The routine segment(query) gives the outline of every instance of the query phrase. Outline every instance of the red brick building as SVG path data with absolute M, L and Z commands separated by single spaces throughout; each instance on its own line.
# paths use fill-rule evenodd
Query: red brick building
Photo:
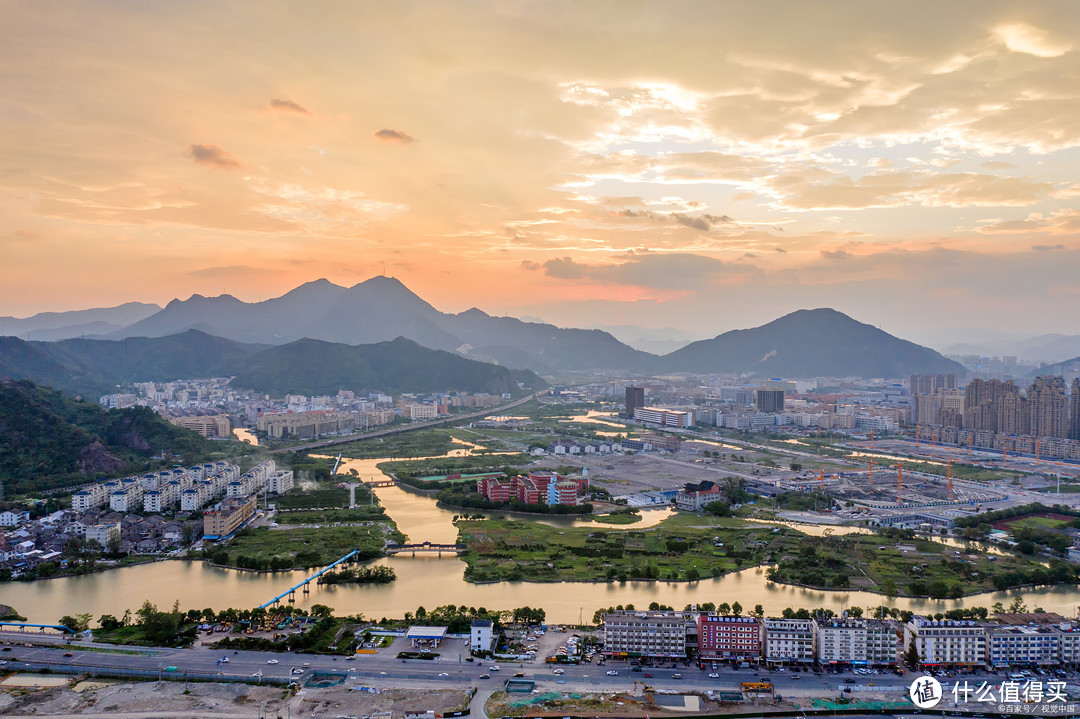
M 760 622 L 756 617 L 738 616 L 723 616 L 703 614 L 698 617 L 697 625 L 698 629 L 699 657 L 703 659 L 730 660 L 742 661 L 759 659 L 761 654 Z

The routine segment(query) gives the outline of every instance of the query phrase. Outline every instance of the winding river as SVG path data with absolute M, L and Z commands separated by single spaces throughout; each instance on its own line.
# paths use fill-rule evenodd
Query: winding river
M 827 607 L 838 611 L 849 606 L 871 607 L 881 604 L 923 612 L 967 606 L 988 606 L 997 601 L 1008 603 L 1015 594 L 1022 593 L 1028 605 L 1074 617 L 1080 604 L 1080 588 L 1073 586 L 976 595 L 958 600 L 894 599 L 862 591 L 821 591 L 768 583 L 763 567 L 750 568 L 718 578 L 691 582 L 563 583 L 516 583 L 472 584 L 463 581 L 464 564 L 453 557 L 396 555 L 373 562 L 394 568 L 398 580 L 388 585 L 342 585 L 314 587 L 309 595 L 297 595 L 297 605 L 327 604 L 342 614 L 362 613 L 367 618 L 399 617 L 421 605 L 429 608 L 449 603 L 503 610 L 525 605 L 544 608 L 551 622 L 589 621 L 597 608 L 630 603 L 642 609 L 653 601 L 679 608 L 691 603 L 739 601 L 747 609 L 761 603 L 767 613 L 778 614 L 786 607 Z M 135 610 L 147 599 L 164 608 L 179 600 L 182 608 L 256 607 L 306 577 L 308 572 L 254 573 L 215 568 L 197 561 L 163 561 L 77 577 L 0 584 L 0 603 L 12 605 L 32 622 L 53 623 L 66 614 L 90 612 L 95 619 L 102 614 L 121 615 L 125 609 Z M 438 508 L 433 498 L 394 486 L 375 490 L 387 513 L 413 541 L 454 542 L 453 510 Z M 611 531 L 653 526 L 667 516 L 670 510 L 643 510 L 643 521 L 629 525 L 586 524 Z M 343 470 L 356 469 L 362 480 L 382 476 L 376 465 L 384 459 L 343 460 Z M 581 523 L 580 519 L 565 517 L 527 518 L 561 527 Z M 785 524 L 819 534 L 825 527 Z M 451 450 L 458 456 L 470 450 Z M 838 534 L 851 529 L 835 528 Z

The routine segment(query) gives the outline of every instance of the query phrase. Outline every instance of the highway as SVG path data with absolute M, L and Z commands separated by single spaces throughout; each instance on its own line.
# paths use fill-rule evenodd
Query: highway
M 507 404 L 494 407 L 485 408 L 481 411 L 465 414 L 451 415 L 443 419 L 395 426 L 379 430 L 312 442 L 268 450 L 272 454 L 305 451 L 374 438 L 426 429 L 449 424 L 457 424 L 471 420 L 499 414 L 528 402 L 546 393 L 549 390 L 542 390 Z
M 905 694 L 914 674 L 899 676 L 889 673 L 874 675 L 795 673 L 784 671 L 717 669 L 718 678 L 710 678 L 711 669 L 703 670 L 680 663 L 677 668 L 646 668 L 641 672 L 633 672 L 625 662 L 561 666 L 564 674 L 554 674 L 555 666 L 538 661 L 521 663 L 466 662 L 459 656 L 465 647 L 453 646 L 461 640 L 449 640 L 442 648 L 443 656 L 434 661 L 397 659 L 393 654 L 359 655 L 353 660 L 331 656 L 251 651 L 228 651 L 206 648 L 184 649 L 148 649 L 68 642 L 61 637 L 4 633 L 0 635 L 0 658 L 4 669 L 39 669 L 45 666 L 61 671 L 83 670 L 103 673 L 133 671 L 157 673 L 164 678 L 182 679 L 185 675 L 206 679 L 218 674 L 222 680 L 274 680 L 284 683 L 295 677 L 303 681 L 311 671 L 332 672 L 353 676 L 358 683 L 370 682 L 385 686 L 397 680 L 453 685 L 495 686 L 519 672 L 536 681 L 540 690 L 621 690 L 634 693 L 634 680 L 644 681 L 659 690 L 738 690 L 739 683 L 769 676 L 779 694 L 836 696 L 843 687 Z M 1001 681 L 1004 675 L 983 674 L 962 677 L 970 682 Z M 31 647 L 20 645 L 29 639 L 36 644 Z

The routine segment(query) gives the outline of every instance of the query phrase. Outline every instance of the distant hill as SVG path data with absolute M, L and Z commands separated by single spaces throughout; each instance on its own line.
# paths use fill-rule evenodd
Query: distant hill
M 54 343 L 30 342 L 11 337 L 0 337 L 0 377 L 23 379 L 93 398 L 138 381 L 165 381 L 196 377 L 236 377 L 233 385 L 279 396 L 286 393 L 325 394 L 341 389 L 422 392 L 458 390 L 497 393 L 519 393 L 518 380 L 530 388 L 542 388 L 545 382 L 530 370 L 512 371 L 507 368 L 424 347 L 402 337 L 386 343 L 352 346 L 307 339 L 279 346 L 245 344 L 213 336 L 195 329 L 180 334 L 157 338 L 135 337 L 117 341 L 72 339 Z
M 1080 374 L 1080 356 L 1071 359 L 1055 363 L 1042 365 L 1028 376 L 1032 378 L 1043 375 L 1060 376 L 1065 378 L 1067 384 L 1071 383 L 1072 379 Z
M 397 279 L 378 276 L 346 289 L 323 279 L 305 284 L 280 297 L 248 304 L 229 295 L 209 298 L 197 294 L 186 300 L 174 300 L 159 312 L 108 336 L 113 339 L 138 336 L 159 337 L 194 329 L 242 342 L 280 345 L 306 338 L 351 345 L 371 344 L 404 337 L 432 349 L 451 351 L 470 358 L 546 373 L 569 370 L 612 369 L 646 369 L 654 365 L 656 357 L 625 345 L 607 333 L 597 330 L 562 329 L 548 324 L 524 322 L 511 317 L 493 317 L 475 308 L 459 314 L 442 313 L 420 298 Z
M 306 339 L 261 351 L 238 371 L 232 384 L 277 396 L 288 393 L 307 394 L 329 394 L 342 388 L 363 389 L 380 389 L 395 394 L 403 392 L 427 393 L 452 389 L 493 394 L 520 393 L 515 377 L 508 368 L 467 359 L 445 351 L 427 349 L 410 340 L 399 337 L 394 341 L 356 346 Z M 544 386 L 543 380 L 529 371 L 524 379 L 530 388 L 538 389 Z
M 115 307 L 61 312 L 50 312 L 40 313 L 27 318 L 0 317 L 0 336 L 6 335 L 29 339 L 53 341 L 69 338 L 113 332 L 145 318 L 161 310 L 159 305 L 135 302 L 130 302 Z
M 666 370 L 700 373 L 734 372 L 760 376 L 831 376 L 900 377 L 917 373 L 955 373 L 962 376 L 965 372 L 963 367 L 930 349 L 895 337 L 870 325 L 862 323 L 832 309 L 798 310 L 757 328 L 727 332 L 715 338 L 692 343 L 664 357 L 663 363 Z
M 0 337 L 0 377 L 31 380 L 36 383 L 91 397 L 116 391 L 116 387 L 138 381 L 166 381 L 194 377 L 232 376 L 248 357 L 264 348 L 257 345 L 246 345 L 206 334 L 195 329 L 181 334 L 159 338 L 130 338 L 119 341 L 71 339 L 53 343 L 41 342 L 28 342 L 11 337 Z
M 107 410 L 94 403 L 70 399 L 55 390 L 26 381 L 4 380 L 0 382 L 0 478 L 8 495 L 65 486 L 102 477 L 143 471 L 150 467 L 149 458 L 163 450 L 180 456 L 185 463 L 199 461 L 212 450 L 212 443 L 192 431 L 175 427 L 148 408 L 137 407 L 120 410 Z
M 1047 334 L 1018 340 L 991 340 L 983 342 L 961 343 L 951 345 L 945 348 L 945 353 L 959 355 L 1006 356 L 1016 356 L 1020 361 L 1052 363 L 1061 361 L 1065 358 L 1080 356 L 1080 335 Z

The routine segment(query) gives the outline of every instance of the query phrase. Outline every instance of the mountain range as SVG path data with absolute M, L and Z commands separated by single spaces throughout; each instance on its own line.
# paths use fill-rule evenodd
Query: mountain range
M 137 338 L 163 338 L 194 330 L 204 334 L 198 342 L 209 342 L 207 336 L 240 343 L 244 347 L 219 346 L 223 352 L 242 355 L 308 339 L 341 345 L 364 346 L 406 338 L 425 348 L 445 351 L 461 357 L 551 375 L 578 372 L 613 371 L 646 374 L 681 371 L 705 374 L 733 373 L 754 376 L 841 376 L 896 377 L 914 373 L 964 372 L 962 367 L 933 351 L 898 338 L 830 309 L 800 310 L 758 328 L 728 332 L 714 338 L 693 343 L 662 356 L 634 349 L 605 331 L 562 328 L 544 323 L 489 315 L 476 307 L 457 314 L 440 312 L 394 278 L 378 276 L 346 289 L 323 279 L 307 283 L 279 297 L 249 304 L 229 295 L 178 300 L 119 329 L 100 335 L 99 339 L 130 342 Z M 34 361 L 27 355 L 44 352 L 37 360 L 62 364 L 52 370 L 78 374 L 96 373 L 88 351 L 68 360 L 37 346 L 0 348 L 0 355 L 23 353 L 22 361 Z M 54 329 L 80 325 L 50 317 Z M 135 371 L 134 356 L 124 366 Z
M 99 336 L 119 331 L 128 326 L 162 310 L 160 305 L 136 302 L 130 302 L 115 307 L 61 312 L 43 312 L 28 318 L 0 317 L 0 336 L 13 336 L 31 340 L 54 341 L 76 337 Z
M 1052 363 L 1080 355 L 1080 335 L 1047 334 L 1018 340 L 995 340 L 979 342 L 955 343 L 945 348 L 947 354 L 989 356 L 1015 356 L 1021 361 Z
M 213 336 L 194 329 L 164 337 L 137 337 L 114 341 L 74 339 L 52 342 L 27 341 L 12 337 L 0 337 L 0 377 L 28 380 L 72 393 L 93 396 L 109 393 L 137 381 L 163 382 L 191 377 L 235 377 L 234 387 L 275 395 L 336 393 L 338 389 L 379 390 L 393 393 L 456 390 L 496 394 L 519 393 L 519 379 L 526 389 L 541 389 L 546 383 L 530 370 L 517 370 L 472 360 L 445 351 L 428 349 L 406 339 L 356 346 L 305 339 L 278 346 L 247 344 Z

